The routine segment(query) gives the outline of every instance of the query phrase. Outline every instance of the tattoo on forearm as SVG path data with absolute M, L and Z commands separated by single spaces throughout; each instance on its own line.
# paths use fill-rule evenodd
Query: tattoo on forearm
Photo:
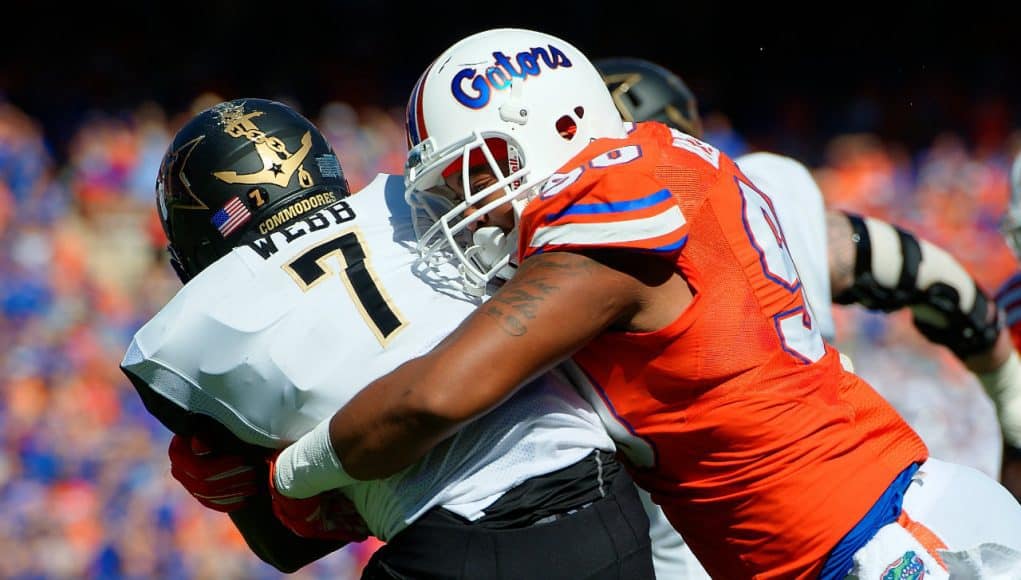
M 826 218 L 828 242 L 828 258 L 830 271 L 831 289 L 831 294 L 835 296 L 852 286 L 854 282 L 857 247 L 853 239 L 853 229 L 847 216 L 840 212 L 829 211 Z
M 539 304 L 545 297 L 557 288 L 541 280 L 537 284 L 530 280 L 524 280 L 525 288 L 511 288 L 499 293 L 488 303 L 484 307 L 484 312 L 499 321 L 504 331 L 513 336 L 520 336 L 527 333 L 527 321 L 535 318 Z
M 522 336 L 528 332 L 527 322 L 535 318 L 539 307 L 545 298 L 560 290 L 555 278 L 579 274 L 590 270 L 593 264 L 589 259 L 574 255 L 564 256 L 548 255 L 529 263 L 518 272 L 512 284 L 496 294 L 483 308 L 484 314 L 498 321 L 502 329 L 511 336 Z
M 521 336 L 527 333 L 527 327 L 513 314 L 508 314 L 502 309 L 494 305 L 487 305 L 482 308 L 484 314 L 496 320 L 505 333 L 511 336 Z

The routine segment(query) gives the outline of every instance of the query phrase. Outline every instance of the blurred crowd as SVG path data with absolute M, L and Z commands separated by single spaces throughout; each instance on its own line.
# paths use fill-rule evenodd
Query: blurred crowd
M 171 478 L 166 451 L 170 434 L 149 416 L 117 366 L 134 332 L 180 288 L 163 255 L 165 240 L 154 210 L 153 183 L 170 136 L 194 113 L 220 98 L 203 94 L 188 111 L 170 112 L 150 102 L 126 113 L 94 113 L 85 118 L 59 156 L 38 122 L 13 104 L 0 101 L 0 509 L 0 578 L 278 578 L 284 576 L 252 556 L 225 516 L 204 509 Z M 942 134 L 921 150 L 910 150 L 872 134 L 846 134 L 830 139 L 814 171 L 830 206 L 876 215 L 912 230 L 955 253 L 990 293 L 1018 266 L 997 231 L 1008 197 L 1007 170 L 1018 141 L 1005 130 L 999 139 L 976 140 L 952 133 Z M 928 345 L 914 330 L 906 313 L 887 317 L 855 307 L 837 308 L 838 347 L 851 356 L 858 371 L 884 393 L 925 437 L 935 456 L 971 465 L 995 476 L 999 460 L 999 432 L 991 404 L 976 382 L 948 352 Z M 365 186 L 377 172 L 401 172 L 405 147 L 400 111 L 330 103 L 316 111 L 302 111 L 321 127 L 337 152 L 353 191 Z M 377 543 L 352 545 L 290 576 L 297 578 L 355 578 Z M 707 116 L 708 139 L 733 155 L 757 149 L 719 114 Z

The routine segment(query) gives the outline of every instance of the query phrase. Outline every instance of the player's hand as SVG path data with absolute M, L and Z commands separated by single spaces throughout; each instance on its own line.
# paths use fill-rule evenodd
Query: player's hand
M 248 504 L 248 500 L 259 493 L 259 465 L 241 455 L 215 450 L 198 436 L 183 437 L 176 434 L 171 441 L 168 452 L 171 462 L 171 473 L 197 500 L 210 509 L 227 513 L 243 508 Z
M 275 462 L 277 453 L 269 461 L 269 486 L 273 511 L 277 518 L 294 533 L 300 537 L 347 542 L 361 542 L 369 537 L 370 532 L 364 520 L 356 510 L 352 502 L 338 490 L 330 490 L 305 499 L 298 499 L 285 496 L 277 490 L 275 482 Z
M 1021 449 L 1012 447 L 1006 443 L 1003 456 L 1000 482 L 1021 502 Z

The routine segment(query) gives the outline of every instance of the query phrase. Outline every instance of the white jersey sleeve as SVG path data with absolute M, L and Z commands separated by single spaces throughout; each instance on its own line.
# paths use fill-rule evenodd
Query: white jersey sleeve
M 804 295 L 822 336 L 831 343 L 835 337 L 827 245 L 825 208 L 822 193 L 808 169 L 801 163 L 788 157 L 766 152 L 758 152 L 738 157 L 735 161 L 743 173 L 772 200 L 790 253 L 802 282 Z
M 349 401 L 361 388 L 404 362 L 429 350 L 473 311 L 475 304 L 443 283 L 457 280 L 457 271 L 443 273 L 416 266 L 415 238 L 400 176 L 381 176 L 354 196 L 331 203 L 228 254 L 194 278 L 157 315 L 137 332 L 121 365 L 162 396 L 186 410 L 211 416 L 247 443 L 278 448 L 298 438 Z M 386 480 L 357 483 L 345 489 L 375 534 L 385 541 L 432 506 L 441 505 L 472 520 L 482 516 L 486 507 L 523 480 L 571 465 L 595 449 L 614 449 L 597 416 L 569 384 L 549 375 L 523 388 L 505 404 L 466 427 L 413 466 Z

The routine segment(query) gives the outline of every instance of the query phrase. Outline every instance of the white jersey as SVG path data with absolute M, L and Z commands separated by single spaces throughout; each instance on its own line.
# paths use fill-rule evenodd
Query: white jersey
M 123 362 L 124 368 L 147 382 L 157 393 L 185 409 L 213 417 L 246 442 L 277 449 L 300 437 L 349 401 L 364 386 L 408 360 L 428 351 L 475 309 L 475 304 L 442 283 L 459 278 L 457 273 L 416 266 L 415 236 L 400 176 L 381 175 L 355 196 L 332 203 L 229 253 L 191 280 L 156 316 L 137 332 Z M 377 537 L 386 541 L 430 508 L 439 505 L 470 520 L 479 519 L 490 504 L 524 480 L 575 464 L 594 449 L 615 450 L 596 414 L 568 382 L 552 372 L 522 389 L 504 404 L 464 428 L 413 465 L 388 479 L 356 483 L 344 489 Z
M 738 157 L 735 162 L 746 176 L 772 200 L 790 253 L 802 282 L 804 297 L 824 339 L 831 343 L 835 337 L 835 326 L 832 314 L 832 300 L 827 245 L 826 220 L 823 195 L 808 169 L 801 163 L 791 158 L 767 152 L 758 152 Z

